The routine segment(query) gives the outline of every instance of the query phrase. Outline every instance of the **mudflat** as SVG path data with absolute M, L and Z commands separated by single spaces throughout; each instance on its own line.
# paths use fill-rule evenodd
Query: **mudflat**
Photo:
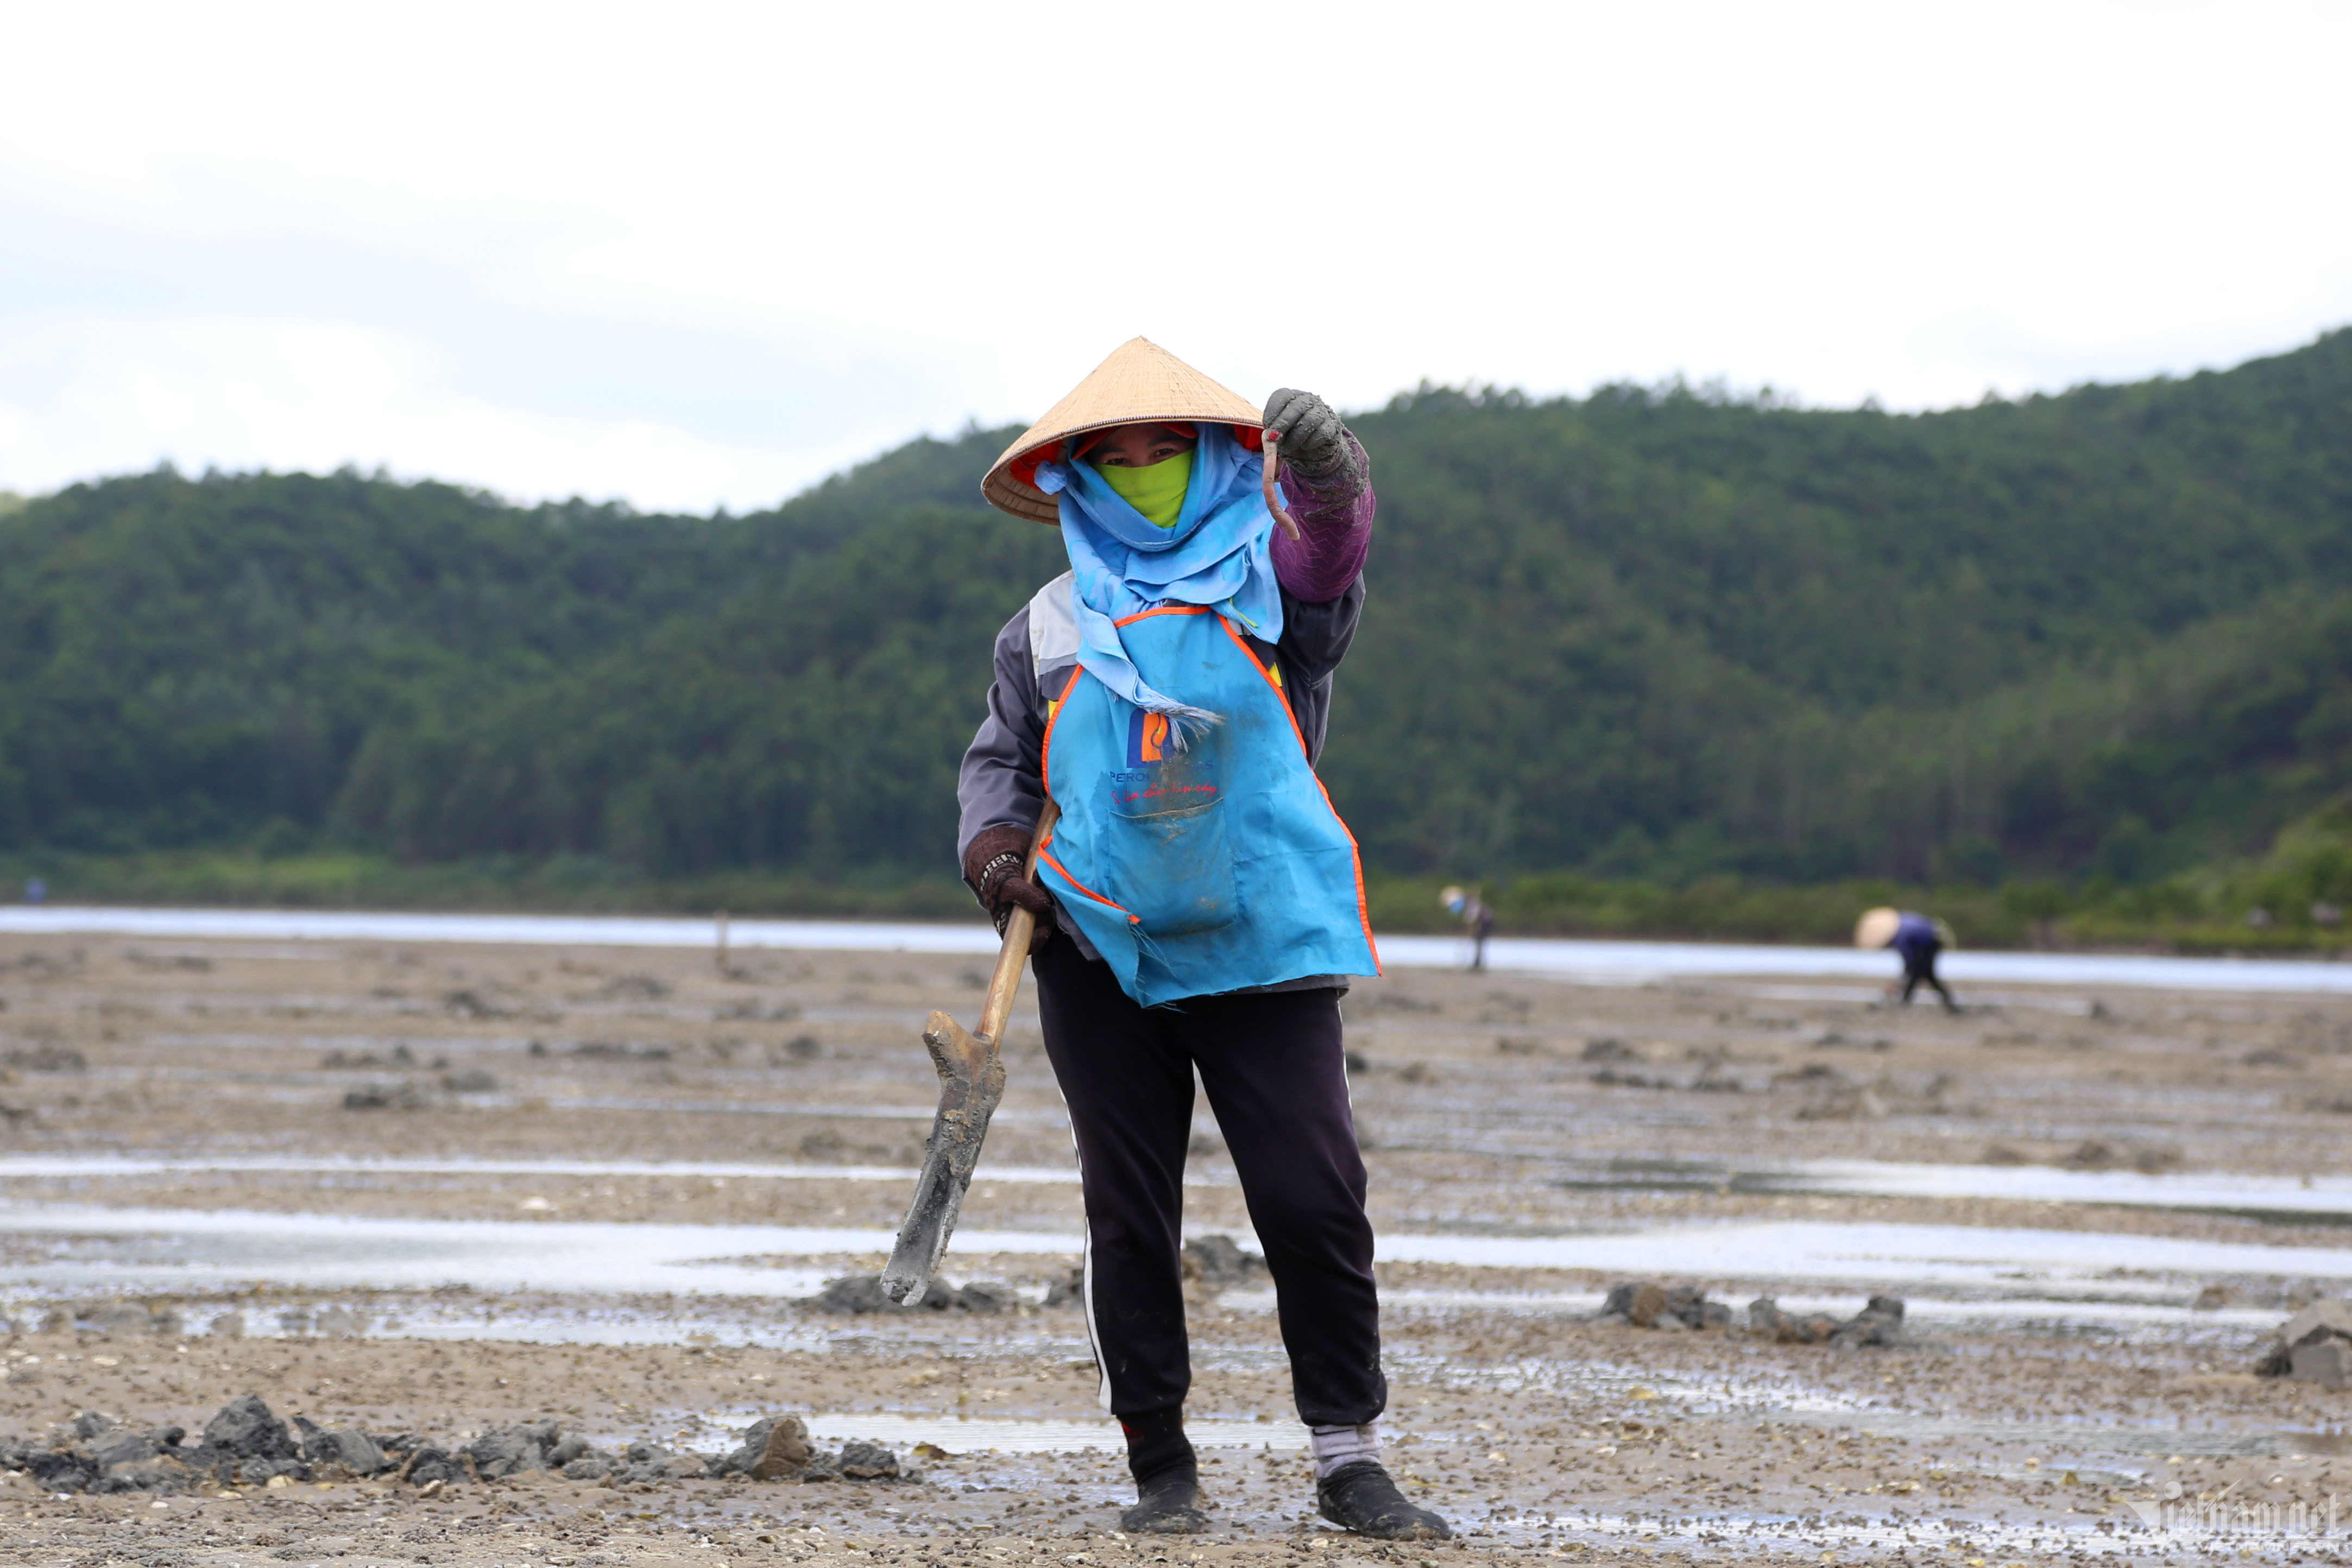
M 1954 1563 L 2336 1553 L 2352 1484 L 2352 1390 L 2253 1374 L 2277 1324 L 2306 1301 L 2352 1294 L 2352 998 L 2006 986 L 1954 1015 L 1886 1006 L 1873 986 L 1780 976 L 1615 987 L 1419 969 L 1358 985 L 1346 1001 L 1356 1105 L 1382 1244 L 1391 1469 L 1463 1532 L 1449 1544 L 1360 1542 L 1318 1522 L 1276 1319 L 1234 1168 L 1202 1104 L 1187 1199 L 1195 1249 L 1192 1418 L 1215 1528 L 1204 1537 L 1123 1538 L 1116 1524 L 1129 1491 L 1068 1285 L 1084 1222 L 1065 1119 L 1026 1007 L 1010 1031 L 1010 1084 L 946 1271 L 966 1292 L 943 1310 L 841 1313 L 814 1300 L 831 1281 L 877 1270 L 910 1191 L 935 1088 L 918 1032 L 929 1008 L 976 1013 L 985 961 L 940 956 L 0 936 L 0 1437 L 62 1441 L 77 1418 L 198 1432 L 222 1405 L 257 1394 L 277 1416 L 460 1448 L 506 1426 L 548 1421 L 603 1449 L 644 1443 L 690 1472 L 765 1416 L 801 1416 L 815 1443 L 878 1442 L 897 1456 L 898 1479 L 570 1479 L 545 1468 L 427 1488 L 319 1467 L 309 1479 L 57 1496 L 23 1472 L 0 1482 L 0 1563 L 1107 1563 L 1558 1556 L 1594 1562 L 1930 1555 Z M 1875 1295 L 1906 1303 L 1890 1343 L 1782 1338 L 1751 1302 L 1843 1322 Z M 1603 1313 L 1613 1287 L 1655 1283 L 1690 1310 L 1675 1312 Z

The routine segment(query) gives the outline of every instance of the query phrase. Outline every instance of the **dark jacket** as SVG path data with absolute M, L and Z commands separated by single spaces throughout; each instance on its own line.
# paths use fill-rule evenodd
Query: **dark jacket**
M 1944 944 L 1932 920 L 1916 913 L 1902 912 L 1897 930 L 1887 945 L 1902 956 L 1907 971 L 1923 972 L 1929 968 Z

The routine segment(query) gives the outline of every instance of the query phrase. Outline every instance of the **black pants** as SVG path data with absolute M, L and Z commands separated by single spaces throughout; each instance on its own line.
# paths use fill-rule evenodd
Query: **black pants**
M 1064 933 L 1034 956 L 1044 1040 L 1073 1121 L 1087 1222 L 1087 1311 L 1108 1410 L 1128 1418 L 1181 1405 L 1191 1383 L 1181 1270 L 1181 1178 L 1191 1137 L 1196 1067 L 1230 1151 L 1273 1279 L 1299 1416 L 1310 1426 L 1361 1424 L 1385 1407 L 1366 1180 L 1349 1104 L 1337 992 L 1333 988 L 1197 998 L 1147 1011 L 1123 994 L 1107 965 L 1086 959 Z
M 1953 997 L 1934 972 L 1941 944 L 1934 944 L 1918 950 L 1916 955 L 1906 955 L 1902 996 L 1903 1004 L 1909 1003 L 1917 986 L 1923 982 L 1937 992 L 1948 1010 L 1957 1010 Z

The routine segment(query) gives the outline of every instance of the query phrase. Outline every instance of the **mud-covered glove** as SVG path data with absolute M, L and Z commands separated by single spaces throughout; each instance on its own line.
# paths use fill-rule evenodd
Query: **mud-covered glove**
M 1280 462 L 1298 470 L 1304 480 L 1319 489 L 1355 465 L 1354 447 L 1338 413 L 1318 395 L 1287 387 L 1276 391 L 1265 406 L 1263 425 L 1279 436 Z
M 1039 950 L 1053 936 L 1055 904 L 1050 895 L 1023 874 L 1032 837 L 1031 830 L 1002 824 L 979 832 L 967 849 L 963 863 L 964 878 L 990 914 L 1000 936 L 1005 931 L 1012 911 L 1016 907 L 1029 909 L 1038 918 L 1030 950 Z

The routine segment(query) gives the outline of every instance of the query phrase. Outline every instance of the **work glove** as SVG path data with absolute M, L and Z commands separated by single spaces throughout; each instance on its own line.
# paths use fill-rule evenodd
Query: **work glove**
M 1038 918 L 1029 950 L 1034 953 L 1044 946 L 1053 935 L 1055 904 L 1050 895 L 1023 873 L 1032 836 L 1031 830 L 1010 825 L 1000 825 L 981 831 L 968 847 L 963 862 L 964 878 L 991 916 L 1000 936 L 1005 931 L 1012 911 L 1016 907 L 1028 909 Z
M 1262 423 L 1279 437 L 1280 462 L 1299 471 L 1301 477 L 1318 490 L 1356 465 L 1355 447 L 1337 413 L 1318 395 L 1288 387 L 1276 390 L 1265 407 Z

